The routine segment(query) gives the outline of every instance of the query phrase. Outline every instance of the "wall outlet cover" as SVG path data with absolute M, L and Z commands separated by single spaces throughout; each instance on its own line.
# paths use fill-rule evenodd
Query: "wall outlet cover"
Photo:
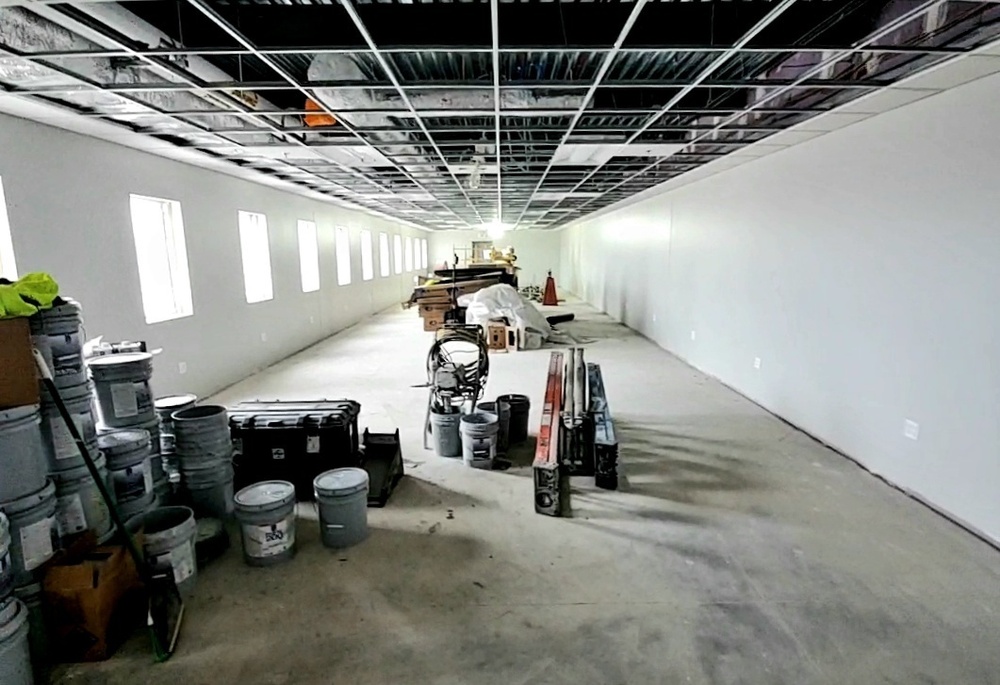
M 904 422 L 904 429 L 903 433 L 905 437 L 914 440 L 918 440 L 919 434 L 919 424 L 913 420 L 906 419 Z
M 186 362 L 182 361 L 178 363 L 178 370 L 180 374 L 185 374 L 187 371 L 187 366 Z
M 753 364 L 754 368 L 755 369 L 759 370 L 761 367 L 761 358 L 755 356 Z
M 692 341 L 696 340 L 696 331 L 694 330 L 692 330 L 690 336 L 690 337 Z
M 267 336 L 266 332 L 262 332 L 260 335 L 260 338 L 262 342 L 266 342 L 267 340 Z

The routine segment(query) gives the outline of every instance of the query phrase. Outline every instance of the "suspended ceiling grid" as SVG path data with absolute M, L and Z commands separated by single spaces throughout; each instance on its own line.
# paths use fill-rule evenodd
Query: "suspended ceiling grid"
M 497 222 L 520 228 L 555 228 L 693 170 L 990 41 L 1000 34 L 1000 4 L 995 2 L 826 0 L 459 1 L 311 1 L 148 0 L 140 2 L 12 5 L 0 8 L 0 84 L 8 95 L 52 103 L 319 192 L 340 201 L 436 229 L 474 227 Z

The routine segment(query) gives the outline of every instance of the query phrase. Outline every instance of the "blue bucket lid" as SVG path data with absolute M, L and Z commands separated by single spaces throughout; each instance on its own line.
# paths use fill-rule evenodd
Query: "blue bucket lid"
M 351 467 L 331 470 L 318 475 L 313 481 L 314 489 L 317 494 L 334 497 L 345 496 L 359 492 L 368 490 L 369 482 L 368 474 L 364 469 Z

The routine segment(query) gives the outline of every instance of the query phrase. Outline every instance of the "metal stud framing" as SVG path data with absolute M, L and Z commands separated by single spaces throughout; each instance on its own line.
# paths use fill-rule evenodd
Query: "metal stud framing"
M 433 228 L 465 228 L 498 221 L 524 228 L 556 228 L 673 178 L 941 62 L 961 56 L 1000 35 L 1000 2 L 928 0 L 917 5 L 871 0 L 611 0 L 605 2 L 525 0 L 293 0 L 149 0 L 124 6 L 169 40 L 151 46 L 107 26 L 72 6 L 9 0 L 0 6 L 0 96 L 41 100 L 280 177 L 349 204 Z M 80 41 L 26 44 L 1 29 L 15 14 L 75 33 Z M 309 65 L 322 56 L 350 62 L 351 79 L 309 80 Z M 128 108 L 83 104 L 95 92 Z M 208 64 L 220 78 L 204 78 L 191 63 Z M 323 93 L 337 93 L 336 108 L 324 101 Z M 331 117 L 319 126 L 309 115 Z

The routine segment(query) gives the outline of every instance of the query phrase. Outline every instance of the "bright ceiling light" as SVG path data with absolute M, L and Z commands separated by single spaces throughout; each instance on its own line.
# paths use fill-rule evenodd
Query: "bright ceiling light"
M 492 239 L 498 239 L 502 237 L 506 231 L 513 227 L 508 224 L 496 220 L 484 224 L 483 226 L 486 231 L 488 236 Z

